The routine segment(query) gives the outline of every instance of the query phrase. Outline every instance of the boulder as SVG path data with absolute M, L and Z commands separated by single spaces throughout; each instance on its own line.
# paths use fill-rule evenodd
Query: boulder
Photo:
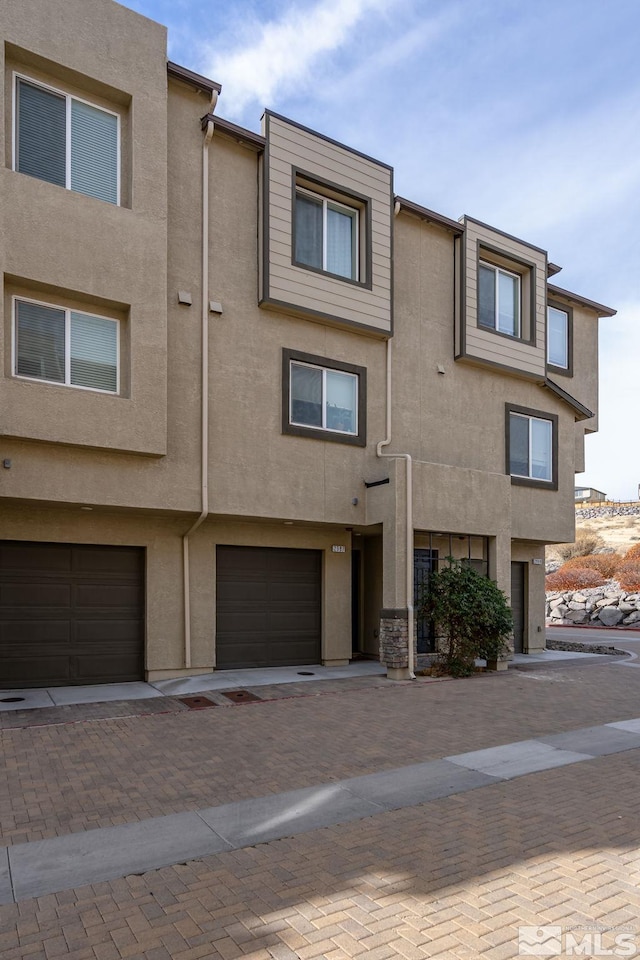
M 568 611 L 567 605 L 563 604 L 555 607 L 551 612 L 551 618 L 561 620 Z
M 635 612 L 636 608 L 635 604 L 630 603 L 627 601 L 621 601 L 618 605 L 618 609 L 624 613 L 628 613 Z
M 612 599 L 608 598 L 603 599 L 596 602 L 596 607 L 601 608 L 608 606 L 611 606 L 616 604 L 617 597 Z
M 640 620 L 640 611 L 635 611 L 628 615 L 623 621 L 624 625 L 635 623 Z
M 549 605 L 550 609 L 554 609 L 559 605 L 563 603 L 563 598 L 564 597 L 560 596 L 549 600 Z
M 573 594 L 572 600 L 575 602 L 584 604 L 587 600 L 587 598 L 583 593 L 577 592 Z
M 599 619 L 606 627 L 614 626 L 621 622 L 623 618 L 623 613 L 616 607 L 609 606 L 600 608 L 599 613 Z
M 565 615 L 565 620 L 575 623 L 580 623 L 585 622 L 588 617 L 588 612 L 584 609 L 580 609 L 578 610 L 572 610 L 568 611 Z

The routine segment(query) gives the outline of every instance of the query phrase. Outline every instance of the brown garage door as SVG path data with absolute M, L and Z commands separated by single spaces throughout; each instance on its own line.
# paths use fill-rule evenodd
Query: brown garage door
M 218 668 L 312 664 L 319 662 L 321 653 L 321 552 L 311 550 L 218 546 L 217 551 L 217 598 L 216 663 Z
M 0 543 L 0 688 L 11 688 L 132 681 L 142 679 L 144 669 L 144 550 L 140 548 L 5 541 Z

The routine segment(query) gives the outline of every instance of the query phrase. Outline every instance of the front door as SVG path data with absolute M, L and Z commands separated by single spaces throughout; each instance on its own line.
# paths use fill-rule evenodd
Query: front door
M 511 562 L 511 604 L 514 626 L 514 653 L 524 653 L 524 645 L 526 602 L 525 588 L 526 584 L 526 562 Z
M 414 606 L 417 610 L 430 573 L 435 567 L 438 556 L 438 550 L 420 549 L 414 549 Z M 417 649 L 418 654 L 430 653 L 435 651 L 435 636 L 432 621 L 428 618 L 419 616 L 416 611 Z

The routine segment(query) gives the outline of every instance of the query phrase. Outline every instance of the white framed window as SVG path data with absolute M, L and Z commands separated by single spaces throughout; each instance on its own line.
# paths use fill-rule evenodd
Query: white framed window
M 14 170 L 92 197 L 115 204 L 120 204 L 120 118 L 118 114 L 44 84 L 16 74 L 14 78 L 14 117 L 13 166 Z
M 570 355 L 570 317 L 568 311 L 549 304 L 547 314 L 547 362 L 554 367 L 569 371 L 571 366 Z
M 355 374 L 291 360 L 290 379 L 290 424 L 356 436 L 358 432 L 358 378 Z
M 481 260 L 478 267 L 478 322 L 480 326 L 490 328 L 518 339 L 521 335 L 521 279 L 520 275 Z
M 509 412 L 508 452 L 509 470 L 512 477 L 554 483 L 554 420 L 515 411 L 512 408 Z
M 297 185 L 295 193 L 294 216 L 294 259 L 295 263 L 355 281 L 359 281 L 359 222 L 360 212 L 357 208 Z
M 286 434 L 358 446 L 366 446 L 366 368 L 341 361 L 336 361 L 284 348 L 282 352 L 282 431 Z
M 115 394 L 119 393 L 119 322 L 115 320 L 46 303 L 15 297 L 13 301 L 14 334 L 13 339 L 13 369 L 15 376 L 55 384 Z

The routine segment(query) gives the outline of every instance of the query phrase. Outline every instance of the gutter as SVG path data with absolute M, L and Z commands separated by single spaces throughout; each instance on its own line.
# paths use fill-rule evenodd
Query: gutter
M 209 163 L 208 154 L 215 127 L 212 115 L 216 105 L 218 94 L 218 90 L 212 90 L 209 113 L 203 118 L 202 173 L 201 248 L 202 253 L 201 274 L 201 365 L 201 513 L 182 538 L 183 552 L 184 641 L 184 669 L 191 669 L 191 626 L 189 538 L 207 518 L 209 511 L 208 478 L 209 389 L 209 339 L 208 316 L 209 280 Z
M 378 443 L 376 449 L 376 455 L 380 458 L 401 459 L 405 460 L 406 466 L 406 591 L 407 613 L 408 665 L 409 679 L 415 680 L 414 637 L 414 627 L 415 617 L 413 599 L 414 559 L 412 471 L 413 462 L 410 453 L 385 453 L 381 450 L 391 443 L 391 413 L 392 407 L 391 386 L 392 364 L 392 341 L 390 337 L 386 342 L 386 438 Z

